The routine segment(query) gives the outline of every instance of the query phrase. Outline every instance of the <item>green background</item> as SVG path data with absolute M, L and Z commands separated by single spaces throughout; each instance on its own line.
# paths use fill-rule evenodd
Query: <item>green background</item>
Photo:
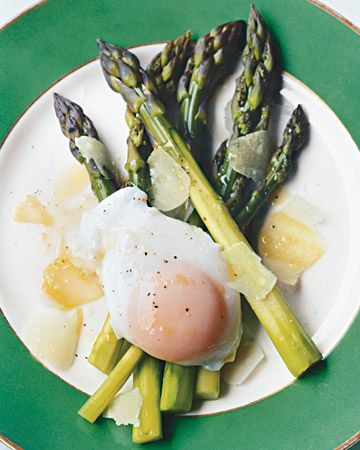
M 164 0 L 91 0 L 50 0 L 14 22 L 3 30 L 0 37 L 0 99 L 0 140 L 4 137 L 21 112 L 48 86 L 69 71 L 97 55 L 96 37 L 125 46 L 170 39 L 191 28 L 197 37 L 219 23 L 240 18 L 247 19 L 250 2 L 241 0 L 182 0 L 175 2 Z M 149 444 L 148 448 L 269 450 L 332 449 L 360 430 L 360 320 L 359 316 L 346 336 L 327 359 L 323 367 L 270 398 L 242 409 L 209 417 L 179 418 L 167 422 L 167 438 L 159 443 Z M 33 360 L 1 316 L 0 321 L 0 432 L 26 449 L 97 449 L 132 448 L 130 427 L 115 427 L 111 421 L 103 421 L 98 425 L 89 425 L 75 413 L 87 396 L 67 385 Z M 332 16 L 303 0 L 257 0 L 256 5 L 272 30 L 282 52 L 285 69 L 305 83 L 324 99 L 348 129 L 359 147 L 360 139 L 359 115 L 360 105 L 360 37 Z

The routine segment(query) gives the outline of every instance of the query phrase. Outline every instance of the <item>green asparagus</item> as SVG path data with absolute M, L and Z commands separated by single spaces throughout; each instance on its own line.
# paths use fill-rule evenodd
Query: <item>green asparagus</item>
M 55 93 L 54 96 L 54 108 L 63 133 L 69 140 L 70 149 L 75 158 L 86 167 L 88 173 L 90 178 L 92 189 L 99 201 L 101 201 L 119 189 L 120 185 L 116 181 L 111 161 L 109 160 L 108 167 L 102 168 L 97 167 L 96 163 L 92 158 L 89 162 L 86 157 L 80 153 L 80 149 L 76 146 L 75 139 L 82 136 L 87 136 L 99 139 L 98 134 L 92 122 L 84 113 L 80 106 L 60 95 Z M 107 374 L 113 369 L 121 355 L 122 351 L 123 340 L 118 340 L 110 325 L 109 314 L 91 350 L 89 357 L 89 362 L 97 368 Z
M 120 93 L 133 112 L 139 115 L 151 139 L 178 162 L 191 178 L 190 196 L 192 203 L 207 227 L 214 240 L 224 248 L 230 247 L 234 244 L 241 242 L 249 245 L 233 219 L 221 197 L 215 192 L 197 164 L 187 145 L 174 127 L 166 117 L 166 109 L 156 97 L 156 91 L 152 82 L 146 73 L 140 66 L 139 59 L 128 50 L 123 49 L 98 41 L 101 53 L 100 59 L 104 74 L 109 86 L 116 92 Z M 311 339 L 288 306 L 278 289 L 274 288 L 263 301 L 247 300 L 257 315 L 289 369 L 295 376 L 299 376 L 313 364 L 322 358 L 321 354 Z
M 308 129 L 308 124 L 302 108 L 299 104 L 292 114 L 291 117 L 284 130 L 282 144 L 275 152 L 271 159 L 267 173 L 263 181 L 251 194 L 249 199 L 236 218 L 238 225 L 244 230 L 248 227 L 254 217 L 277 186 L 284 182 L 288 174 L 294 158 L 298 151 L 302 148 L 306 138 Z
M 195 367 L 189 366 L 184 366 L 173 363 L 166 363 L 165 365 L 161 398 L 160 407 L 161 411 L 182 413 L 190 411 L 192 406 L 194 385 Z
M 170 102 L 175 93 L 178 80 L 191 50 L 190 31 L 172 41 L 168 42 L 163 49 L 151 62 L 148 69 L 153 79 L 158 92 L 163 98 Z M 136 115 L 127 107 L 125 118 L 129 129 L 129 133 L 127 141 L 128 149 L 128 155 L 125 167 L 128 173 L 130 183 L 138 187 L 147 193 L 150 204 L 151 202 L 151 182 L 149 168 L 145 160 L 151 151 L 152 147 L 146 132 L 142 123 Z M 99 346 L 95 346 L 92 352 L 93 360 L 102 359 L 101 355 L 97 353 L 97 349 L 103 349 Z M 106 342 L 106 338 L 101 331 L 95 343 L 100 342 Z M 107 352 L 108 357 L 115 361 L 118 351 L 114 348 L 114 354 Z
M 206 154 L 200 151 L 204 127 L 206 122 L 206 115 L 207 104 L 215 88 L 230 70 L 236 55 L 242 50 L 245 43 L 245 28 L 243 22 L 239 21 L 217 26 L 211 32 L 199 39 L 195 47 L 194 53 L 188 62 L 184 73 L 180 80 L 178 91 L 178 100 L 180 104 L 180 129 L 189 142 L 199 164 L 206 167 Z M 220 373 L 209 371 L 203 368 L 199 368 L 196 373 L 201 383 L 196 382 L 195 389 L 195 396 L 204 399 L 213 399 L 219 396 Z M 203 222 L 195 210 L 189 219 L 189 223 L 204 227 Z M 209 388 L 206 392 L 201 388 L 205 385 Z M 215 391 L 209 391 L 210 387 L 214 387 Z
M 110 315 L 108 314 L 105 322 L 94 344 L 93 345 L 88 358 L 88 362 L 101 371 L 106 374 L 109 374 L 126 350 L 124 339 L 118 339 L 113 330 L 110 323 Z
M 223 198 L 233 216 L 237 215 L 244 202 L 243 192 L 247 182 L 247 178 L 233 171 L 230 164 L 229 150 L 231 141 L 241 136 L 260 130 L 267 130 L 269 122 L 272 102 L 274 92 L 276 68 L 273 48 L 270 33 L 264 21 L 252 4 L 249 17 L 247 33 L 247 44 L 243 53 L 244 70 L 237 81 L 236 88 L 231 107 L 233 123 L 233 132 L 229 140 L 221 145 L 214 160 L 214 169 L 213 173 L 214 185 L 217 191 Z
M 58 94 L 54 93 L 54 104 L 55 112 L 59 121 L 62 131 L 65 137 L 69 138 L 69 147 L 74 157 L 82 164 L 86 167 L 89 175 L 92 189 L 99 201 L 101 201 L 114 192 L 120 187 L 116 180 L 114 170 L 114 166 L 109 157 L 107 159 L 107 164 L 100 168 L 94 159 L 88 160 L 80 151 L 75 142 L 75 139 L 84 136 L 92 137 L 99 140 L 97 132 L 92 122 L 84 113 L 81 107 L 75 103 Z
M 184 72 L 180 79 L 177 95 L 177 98 L 180 105 L 180 130 L 197 154 L 198 159 L 203 159 L 198 147 L 206 120 L 206 115 L 207 103 L 213 91 L 228 72 L 235 58 L 236 54 L 242 50 L 245 43 L 245 26 L 243 21 L 235 21 L 218 26 L 207 34 L 201 37 L 196 44 L 193 55 L 189 58 Z
M 144 355 L 143 359 L 134 371 L 133 386 L 139 388 L 142 396 L 142 404 L 140 414 L 140 422 L 139 426 L 133 426 L 132 431 L 132 439 L 134 443 L 145 443 L 162 439 L 162 424 L 160 408 L 160 391 L 162 372 L 162 363 L 158 360 L 148 355 Z
M 211 371 L 206 369 L 200 366 L 197 370 L 195 386 L 195 398 L 203 400 L 215 400 L 219 397 L 220 391 L 220 371 Z
M 133 372 L 143 356 L 142 350 L 132 345 L 120 360 L 102 384 L 90 398 L 85 403 L 78 412 L 83 418 L 90 422 L 95 422 L 105 409 Z
M 159 97 L 163 103 L 170 107 L 174 100 L 174 98 L 177 88 L 179 79 L 192 50 L 191 32 L 189 31 L 174 40 L 168 42 L 160 53 L 156 55 L 148 66 L 147 71 L 153 79 L 158 92 Z

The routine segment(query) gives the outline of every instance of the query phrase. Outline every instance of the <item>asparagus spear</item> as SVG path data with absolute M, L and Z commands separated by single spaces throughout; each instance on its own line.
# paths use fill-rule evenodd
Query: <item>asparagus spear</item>
M 247 34 L 247 44 L 243 54 L 244 70 L 237 82 L 236 88 L 232 103 L 233 132 L 231 138 L 221 144 L 214 158 L 213 175 L 215 187 L 224 200 L 231 214 L 235 216 L 239 211 L 244 201 L 243 191 L 247 183 L 247 178 L 231 170 L 229 163 L 229 150 L 231 140 L 254 131 L 267 129 L 270 116 L 271 105 L 274 83 L 274 58 L 270 34 L 265 23 L 252 4 L 250 11 Z M 211 372 L 201 367 L 198 371 L 195 394 L 199 398 L 211 398 L 219 395 L 219 390 L 211 390 L 219 384 L 219 372 Z
M 113 163 L 107 158 L 106 163 L 103 167 L 99 167 L 94 159 L 88 160 L 80 151 L 75 142 L 75 139 L 84 136 L 92 137 L 98 140 L 98 134 L 92 122 L 84 113 L 81 107 L 75 103 L 58 94 L 54 93 L 54 104 L 55 112 L 59 121 L 62 131 L 65 137 L 69 138 L 69 147 L 74 157 L 82 164 L 86 167 L 89 175 L 92 189 L 99 201 L 101 201 L 114 192 L 120 187 L 116 180 Z
M 147 71 L 153 79 L 158 92 L 158 94 L 164 104 L 171 107 L 177 88 L 179 79 L 183 71 L 184 67 L 192 49 L 191 36 L 191 32 L 187 31 L 185 34 L 180 36 L 176 39 L 168 42 L 160 53 L 156 55 L 148 66 Z
M 220 389 L 220 371 L 211 371 L 206 369 L 200 366 L 197 371 L 196 377 L 195 388 L 195 398 L 203 400 L 215 400 L 219 397 Z
M 253 191 L 249 199 L 236 218 L 238 225 L 244 230 L 248 227 L 254 217 L 277 186 L 284 182 L 288 174 L 294 158 L 296 154 L 303 146 L 308 130 L 308 124 L 302 108 L 299 104 L 292 114 L 290 119 L 287 124 L 283 134 L 283 138 L 281 146 L 276 150 L 270 162 L 268 170 L 264 179 L 260 186 Z
M 151 186 L 150 171 L 148 165 L 142 155 L 150 152 L 152 148 L 142 123 L 132 112 L 129 108 L 127 108 L 125 117 L 129 130 L 129 135 L 127 140 L 128 150 L 127 162 L 126 162 L 125 167 L 128 173 L 131 184 L 137 186 L 142 190 L 147 193 L 150 202 L 151 200 Z
M 199 143 L 206 119 L 206 108 L 208 100 L 213 91 L 229 70 L 235 55 L 241 51 L 245 43 L 245 26 L 243 21 L 235 21 L 218 26 L 199 39 L 195 47 L 193 55 L 189 58 L 184 72 L 180 80 L 177 95 L 178 101 L 180 105 L 180 130 L 192 145 L 194 151 Z
M 92 189 L 99 201 L 101 201 L 114 192 L 120 187 L 116 181 L 111 161 L 109 160 L 108 166 L 99 168 L 93 159 L 89 161 L 80 151 L 75 142 L 75 138 L 83 136 L 87 136 L 99 139 L 98 134 L 92 122 L 85 114 L 80 106 L 60 95 L 55 93 L 54 96 L 54 108 L 63 133 L 65 137 L 69 138 L 69 144 L 71 152 L 78 161 L 86 167 L 90 178 Z M 118 340 L 110 325 L 110 317 L 108 315 L 103 327 L 93 346 L 89 356 L 89 362 L 100 370 L 107 374 L 112 370 L 121 355 L 121 351 L 124 340 Z
M 164 372 L 160 406 L 161 411 L 168 412 L 176 412 L 181 413 L 190 411 L 192 406 L 194 385 L 195 367 L 189 366 L 184 366 L 173 363 L 169 363 L 167 362 L 165 366 Z
M 83 418 L 90 422 L 95 422 L 100 415 L 101 415 L 112 399 L 125 383 L 130 376 L 131 375 L 143 356 L 143 351 L 133 345 L 130 346 L 130 347 L 111 372 L 102 384 L 90 398 L 86 402 L 78 412 Z
M 200 151 L 201 139 L 206 121 L 206 114 L 207 104 L 215 88 L 230 69 L 237 53 L 241 51 L 245 43 L 244 22 L 237 21 L 216 27 L 206 35 L 199 39 L 195 47 L 194 53 L 188 62 L 184 73 L 180 80 L 178 91 L 178 100 L 180 104 L 180 130 L 190 143 L 200 165 L 205 165 L 205 154 Z M 195 397 L 206 399 L 214 399 L 219 397 L 220 373 L 209 371 L 200 367 L 197 371 L 197 381 L 195 385 Z M 195 210 L 189 220 L 199 226 L 203 226 L 201 219 Z M 232 195 L 231 201 L 237 199 L 238 195 Z
M 157 98 L 153 84 L 146 73 L 141 67 L 138 58 L 127 50 L 119 48 L 106 44 L 102 41 L 98 41 L 101 52 L 100 60 L 106 80 L 113 90 L 121 94 L 133 112 L 139 115 L 152 141 L 169 153 L 182 167 L 188 174 L 191 180 L 190 197 L 195 208 L 207 227 L 214 240 L 224 248 L 240 242 L 249 245 L 246 239 L 237 226 L 222 199 L 213 189 L 197 164 L 187 145 L 178 132 L 165 116 L 166 110 Z M 288 306 L 284 298 L 278 289 L 274 288 L 263 301 L 247 300 L 260 320 L 289 369 L 295 376 L 299 376 L 322 357 L 320 352 Z
M 237 81 L 236 89 L 232 102 L 233 132 L 229 140 L 221 145 L 214 161 L 214 174 L 215 188 L 225 201 L 233 216 L 239 213 L 243 200 L 243 191 L 248 179 L 232 170 L 229 156 L 230 142 L 234 139 L 259 130 L 267 130 L 269 121 L 275 82 L 275 62 L 270 33 L 263 19 L 252 4 L 249 16 L 247 34 L 247 43 L 243 55 L 244 70 Z
M 168 42 L 163 49 L 151 62 L 148 69 L 152 76 L 156 87 L 163 99 L 170 102 L 175 93 L 178 80 L 191 50 L 190 31 L 172 41 Z M 144 158 L 149 154 L 152 148 L 142 122 L 139 119 L 128 107 L 125 117 L 129 130 L 129 135 L 127 140 L 128 148 L 128 157 L 125 167 L 129 175 L 129 181 L 134 185 L 138 187 L 148 194 L 149 201 L 151 202 L 151 184 L 149 168 Z M 92 354 L 94 359 L 99 358 L 100 361 L 102 356 L 96 352 L 99 347 L 96 342 L 106 342 L 106 337 L 101 330 L 93 349 Z M 114 348 L 114 354 L 110 355 L 112 360 L 116 360 L 118 350 Z M 153 422 L 156 430 L 160 425 L 155 426 L 157 421 Z M 151 432 L 148 438 L 151 439 Z M 107 330 L 104 326 L 103 330 Z
M 140 425 L 132 427 L 132 439 L 134 443 L 145 443 L 162 439 L 162 425 L 160 407 L 160 391 L 162 372 L 162 363 L 158 360 L 146 354 L 134 372 L 133 386 L 140 389 L 142 396 L 142 404 L 140 414 Z
M 126 343 L 124 339 L 118 339 L 113 330 L 110 323 L 110 315 L 108 314 L 105 322 L 94 344 L 93 345 L 89 355 L 88 360 L 92 365 L 104 373 L 109 374 L 123 355 L 127 349 Z

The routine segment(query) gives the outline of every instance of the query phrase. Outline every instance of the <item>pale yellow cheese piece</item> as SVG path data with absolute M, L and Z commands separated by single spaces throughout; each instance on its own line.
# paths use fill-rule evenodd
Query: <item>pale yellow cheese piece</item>
M 82 315 L 80 310 L 68 312 L 54 310 L 43 313 L 28 320 L 23 328 L 22 335 L 30 350 L 33 355 L 51 364 L 55 367 L 64 370 L 68 369 L 72 365 L 76 349 L 82 321 Z
M 257 182 L 261 181 L 264 177 L 272 151 L 272 147 L 270 143 L 269 134 L 268 130 L 261 130 L 230 140 L 229 146 L 229 157 L 231 168 L 235 171 Z
M 76 138 L 75 139 L 75 144 L 79 149 L 83 157 L 89 162 L 93 160 L 100 171 L 104 176 L 108 176 L 107 172 L 113 165 L 109 157 L 105 147 L 100 141 L 93 137 L 87 136 L 81 136 Z
M 148 163 L 150 168 L 150 173 L 152 181 L 152 202 L 155 207 L 164 212 L 170 211 L 180 206 L 189 198 L 191 181 L 189 176 L 175 160 L 162 149 L 157 146 L 153 151 L 148 159 Z
M 53 224 L 53 219 L 47 211 L 44 205 L 34 196 L 28 195 L 17 207 L 14 213 L 14 220 L 18 222 L 30 223 L 37 224 L 47 225 L 48 226 Z
M 227 383 L 231 385 L 239 385 L 243 383 L 261 362 L 264 358 L 264 354 L 260 345 L 248 335 L 244 334 L 243 336 L 234 361 L 225 365 L 222 371 L 222 379 Z
M 251 300 L 262 300 L 272 290 L 276 282 L 276 277 L 263 265 L 262 265 L 260 257 L 255 254 L 247 244 L 239 242 L 224 250 L 222 254 L 229 266 L 230 270 L 231 281 L 230 286 L 237 290 Z
M 313 227 L 305 224 L 288 214 L 285 209 L 280 211 L 269 214 L 259 234 L 259 240 L 258 244 L 260 253 L 267 267 L 275 273 L 279 280 L 287 284 L 295 285 L 301 273 L 317 261 L 324 254 L 325 246 L 323 240 Z
M 43 277 L 42 288 L 45 293 L 61 307 L 67 309 L 91 302 L 98 299 L 103 296 L 103 291 L 98 277 L 96 273 L 87 271 L 83 268 L 75 265 L 71 258 L 67 257 L 58 257 L 43 270 Z
M 142 398 L 140 389 L 137 387 L 129 391 L 123 392 L 118 393 L 111 402 L 104 412 L 102 417 L 113 419 L 118 426 L 123 425 L 130 425 L 139 426 L 140 424 L 139 417 L 142 404 Z

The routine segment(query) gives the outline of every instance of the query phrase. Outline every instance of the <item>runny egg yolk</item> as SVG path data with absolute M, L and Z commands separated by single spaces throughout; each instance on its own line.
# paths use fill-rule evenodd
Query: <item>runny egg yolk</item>
M 199 268 L 172 262 L 172 264 L 164 264 L 162 269 L 149 277 L 150 283 L 146 282 L 134 292 L 128 306 L 128 321 L 134 344 L 138 346 L 146 352 L 160 359 L 180 363 L 203 356 L 223 342 L 228 323 L 226 303 L 223 289 Z

